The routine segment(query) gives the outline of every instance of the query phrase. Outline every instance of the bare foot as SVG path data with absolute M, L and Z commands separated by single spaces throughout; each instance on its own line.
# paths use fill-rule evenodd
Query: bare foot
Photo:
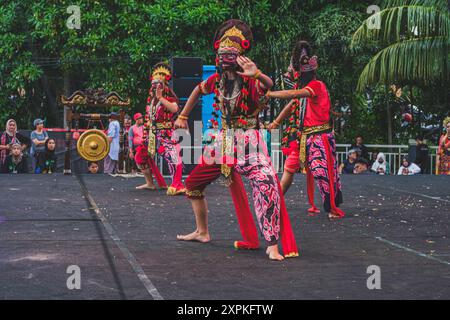
M 154 190 L 157 188 L 155 187 L 157 186 L 153 185 L 144 184 L 144 185 L 138 186 L 135 188 L 139 190 L 143 189 Z
M 280 261 L 284 260 L 284 257 L 279 253 L 278 249 L 278 245 L 267 246 L 266 254 L 269 255 L 269 259 L 274 260 Z
M 187 235 L 177 235 L 177 239 L 179 240 L 186 241 L 197 241 L 202 243 L 206 243 L 210 241 L 211 240 L 210 237 L 209 233 L 199 233 L 197 230 Z
M 308 211 L 308 216 L 313 217 L 319 214 L 320 212 L 320 211 L 317 207 L 313 206 L 314 207 L 310 207 L 307 211 Z
M 342 218 L 343 217 L 337 214 L 329 213 L 328 215 L 328 219 L 331 221 L 337 220 Z

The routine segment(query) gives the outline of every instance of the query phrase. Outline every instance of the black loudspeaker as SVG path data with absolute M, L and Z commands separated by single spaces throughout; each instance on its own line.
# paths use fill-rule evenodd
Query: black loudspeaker
M 201 58 L 191 57 L 173 57 L 171 60 L 171 66 L 173 75 L 172 80 L 172 88 L 180 101 L 179 103 L 181 108 L 183 108 L 188 98 L 197 85 L 202 81 L 203 71 L 203 62 Z M 191 112 L 188 120 L 190 136 L 190 146 L 201 150 L 202 142 L 202 137 L 201 132 L 196 136 L 194 133 L 194 122 L 197 121 L 202 122 L 202 103 L 201 98 Z M 185 175 L 190 173 L 195 166 L 198 157 L 192 150 L 189 162 L 191 163 L 185 163 L 183 174 Z M 167 167 L 165 164 L 163 167 L 164 174 L 168 173 Z M 183 147 L 186 143 L 182 143 Z
M 201 78 L 203 73 L 203 62 L 201 58 L 195 57 L 173 57 L 171 60 L 171 65 L 173 72 L 173 78 L 192 77 L 196 77 Z
M 174 78 L 172 82 L 172 87 L 176 95 L 180 98 L 188 98 L 194 89 L 198 84 L 202 82 L 202 78 Z

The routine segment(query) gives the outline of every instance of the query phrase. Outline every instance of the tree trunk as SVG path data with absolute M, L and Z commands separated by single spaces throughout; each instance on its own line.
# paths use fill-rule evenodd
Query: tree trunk
M 66 97 L 67 97 L 72 94 L 71 90 L 71 86 L 70 75 L 69 71 L 65 70 L 67 71 L 63 71 L 63 92 Z M 63 128 L 67 128 L 67 120 L 66 122 L 67 116 L 67 108 L 69 107 L 64 106 L 64 110 L 62 122 L 62 126 Z
M 386 100 L 387 124 L 387 136 L 388 134 L 387 138 L 388 144 L 391 145 L 392 143 L 392 117 L 391 106 L 389 96 L 389 90 L 387 86 L 386 88 Z
M 40 80 L 41 80 L 41 84 L 46 95 L 50 113 L 49 114 L 49 122 L 53 125 L 57 124 L 58 111 L 56 98 L 56 94 L 52 89 L 48 80 L 48 76 L 44 72 Z

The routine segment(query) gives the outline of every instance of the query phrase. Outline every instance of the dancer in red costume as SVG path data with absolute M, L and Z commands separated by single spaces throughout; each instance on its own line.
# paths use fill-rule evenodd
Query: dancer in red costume
M 308 175 L 308 196 L 311 197 L 314 191 L 311 176 L 316 180 L 324 204 L 324 208 L 330 219 L 343 218 L 344 212 L 337 207 L 342 203 L 342 196 L 340 179 L 337 171 L 336 148 L 335 140 L 330 122 L 331 104 L 327 89 L 324 83 L 316 79 L 317 56 L 310 56 L 309 43 L 300 40 L 294 49 L 291 61 L 291 67 L 294 72 L 299 72 L 300 89 L 296 88 L 289 90 L 274 92 L 269 92 L 265 95 L 270 98 L 289 99 L 308 99 L 301 110 L 300 122 L 298 130 L 299 142 L 292 147 L 297 148 L 300 166 L 307 169 Z M 291 115 L 292 111 L 291 105 L 287 105 L 273 123 L 269 125 L 269 129 L 276 129 L 284 119 Z
M 210 242 L 207 219 L 207 203 L 204 196 L 206 186 L 223 175 L 229 183 L 242 233 L 245 241 L 235 243 L 237 247 L 253 247 L 257 242 L 257 236 L 242 182 L 239 175 L 244 175 L 249 179 L 253 192 L 254 205 L 260 228 L 268 246 L 266 252 L 272 260 L 284 260 L 278 249 L 278 240 L 281 234 L 284 256 L 297 256 L 298 252 L 276 173 L 270 161 L 262 136 L 259 131 L 258 114 L 262 107 L 264 94 L 273 84 L 272 80 L 260 71 L 252 61 L 242 54 L 254 44 L 250 28 L 244 22 L 237 20 L 229 20 L 220 26 L 215 36 L 214 46 L 217 51 L 217 60 L 218 72 L 195 88 L 182 112 L 175 123 L 176 128 L 187 128 L 187 119 L 195 104 L 201 94 L 215 94 L 214 111 L 222 113 L 222 128 L 216 139 L 212 153 L 204 155 L 203 160 L 192 172 L 186 181 L 186 193 L 192 204 L 196 219 L 197 229 L 189 235 L 178 236 L 179 240 Z M 238 72 L 239 66 L 242 72 Z
M 445 133 L 440 137 L 436 160 L 436 175 L 450 175 L 450 117 L 446 117 L 443 122 Z
M 173 123 L 175 119 L 175 115 L 178 111 L 178 100 L 176 96 L 168 86 L 168 82 L 171 77 L 171 72 L 169 66 L 164 63 L 159 63 L 154 66 L 151 79 L 152 83 L 147 101 L 146 114 L 146 135 L 145 142 L 137 148 L 135 158 L 137 164 L 144 174 L 147 183 L 136 188 L 141 189 L 155 189 L 152 177 L 152 172 L 155 176 L 158 184 L 161 188 L 167 188 L 166 184 L 154 161 L 156 153 L 160 154 L 167 162 L 170 173 L 172 177 L 172 183 L 167 191 L 167 195 L 174 195 L 181 194 L 185 192 L 184 186 L 182 182 L 182 174 L 183 166 L 180 151 L 179 139 L 174 130 Z

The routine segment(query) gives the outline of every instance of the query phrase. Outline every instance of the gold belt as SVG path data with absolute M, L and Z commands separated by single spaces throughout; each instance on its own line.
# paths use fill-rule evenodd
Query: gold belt
M 253 129 L 257 127 L 258 122 L 256 117 L 242 118 L 248 123 L 244 124 L 243 124 L 239 122 L 238 121 L 239 118 L 232 118 L 231 120 L 231 124 L 229 127 L 226 121 L 226 118 L 222 117 L 222 127 L 228 129 Z
M 331 129 L 331 125 L 328 123 L 326 123 L 321 125 L 303 128 L 300 138 L 300 145 L 299 150 L 300 164 L 303 165 L 306 163 L 306 148 L 307 136 L 311 134 L 320 132 Z
M 156 128 L 159 129 L 172 129 L 173 127 L 173 123 L 171 122 L 159 122 L 161 123 L 156 123 Z
M 231 124 L 229 127 L 226 121 L 226 118 L 222 117 L 222 156 L 223 161 L 221 165 L 221 173 L 226 177 L 224 178 L 229 178 L 232 170 L 227 164 L 226 161 L 229 157 L 234 155 L 232 148 L 233 144 L 233 136 L 228 136 L 228 129 L 253 129 L 257 127 L 257 117 L 242 118 L 246 121 L 246 124 L 242 124 L 241 122 L 237 122 L 239 118 L 231 118 Z

